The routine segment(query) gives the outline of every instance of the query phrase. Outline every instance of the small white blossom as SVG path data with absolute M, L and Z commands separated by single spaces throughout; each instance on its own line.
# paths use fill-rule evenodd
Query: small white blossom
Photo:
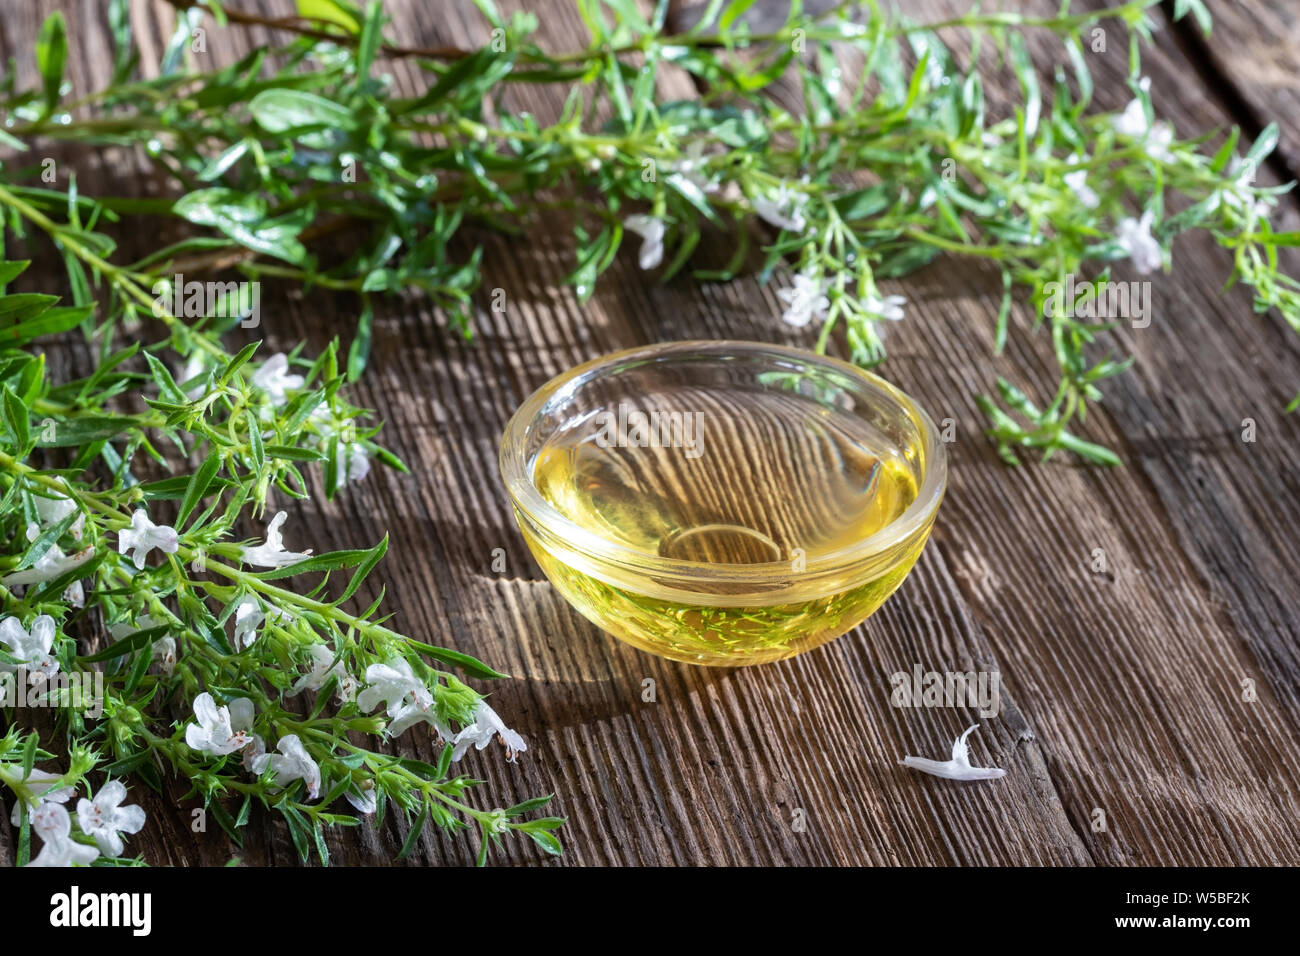
M 970 764 L 967 738 L 979 725 L 971 725 L 954 743 L 951 760 L 945 761 L 937 761 L 925 758 L 906 756 L 900 763 L 905 766 L 933 775 L 953 780 L 973 780 L 996 779 L 1005 775 L 1006 771 L 1002 769 L 974 767 Z
M 337 493 L 349 482 L 360 481 L 367 477 L 371 469 L 370 454 L 362 442 L 349 440 L 355 433 L 355 426 L 351 419 L 346 419 L 336 428 L 333 419 L 333 412 L 325 403 L 315 409 L 310 416 L 320 434 L 318 446 L 327 452 L 335 436 L 344 436 L 339 445 L 339 466 L 336 471 L 334 486 L 330 489 L 332 493 Z
M 1142 141 L 1146 153 L 1153 159 L 1169 162 L 1175 159 L 1169 148 L 1173 139 L 1173 129 L 1168 123 L 1161 121 L 1149 124 L 1144 107 L 1140 98 L 1134 98 L 1127 105 L 1122 114 L 1113 121 L 1115 131 L 1132 139 Z M 1145 93 L 1150 90 L 1150 78 L 1142 77 L 1139 84 L 1141 90 Z
M 77 806 L 77 819 L 79 828 L 88 836 L 92 837 L 104 856 L 116 858 L 123 852 L 124 846 L 120 833 L 136 834 L 141 830 L 146 820 L 145 810 L 136 805 L 120 806 L 127 795 L 126 787 L 118 781 L 109 781 L 92 800 L 80 799 Z
M 152 643 L 152 658 L 159 666 L 163 674 L 169 676 L 173 674 L 177 658 L 177 645 L 175 639 L 169 635 L 165 635 Z
M 173 672 L 177 657 L 177 645 L 175 640 L 169 633 L 153 641 L 152 648 L 153 661 L 158 662 L 163 673 L 170 676 Z M 133 633 L 158 627 L 163 623 L 146 614 L 139 617 L 135 622 L 123 621 L 108 625 L 109 634 L 116 640 L 121 639 Z
M 224 756 L 243 749 L 257 738 L 251 732 L 252 703 L 245 697 L 231 702 L 231 706 L 217 706 L 211 694 L 204 691 L 195 698 L 194 711 L 197 722 L 186 727 L 186 743 L 191 749 L 213 756 Z M 237 728 L 232 723 L 232 711 L 236 712 L 234 722 L 242 725 Z
M 353 445 L 348 445 L 343 457 L 347 459 L 347 481 L 360 481 L 370 473 L 370 453 L 360 441 Z
M 235 613 L 234 634 L 234 644 L 237 650 L 247 649 L 258 639 L 258 629 L 265 619 L 265 615 L 256 599 L 247 597 L 240 601 Z
M 43 841 L 41 852 L 27 865 L 34 867 L 65 867 L 79 864 L 88 865 L 100 856 L 99 850 L 95 847 L 79 843 L 71 838 L 71 820 L 68 811 L 61 805 L 54 803 L 46 803 L 32 812 L 32 828 Z
M 433 694 L 414 673 L 409 663 L 402 658 L 389 663 L 369 665 L 365 673 L 367 685 L 357 697 L 358 708 L 367 713 L 383 702 L 389 721 L 386 730 L 388 736 L 395 737 L 417 723 L 430 723 L 444 741 L 452 742 L 455 736 L 448 727 L 439 720 L 433 707 Z
M 337 677 L 336 693 L 341 703 L 355 698 L 358 681 L 345 670 L 342 660 L 335 660 L 335 653 L 323 644 L 313 644 L 308 649 L 308 653 L 311 658 L 310 670 L 297 681 L 290 690 L 289 695 L 294 696 L 306 690 L 318 691 L 332 677 Z
M 705 153 L 706 144 L 704 139 L 695 139 L 687 146 L 683 159 L 670 164 L 669 168 L 705 193 L 713 193 L 719 189 L 718 183 L 706 173 L 709 158 Z
M 864 311 L 881 319 L 891 321 L 901 321 L 904 317 L 903 308 L 906 304 L 906 298 L 900 295 L 890 295 L 882 299 L 875 296 L 869 296 L 863 302 Z
M 94 555 L 94 547 L 88 547 L 70 556 L 66 555 L 57 544 L 51 544 L 45 553 L 31 568 L 0 577 L 0 584 L 10 588 L 19 588 L 55 579 L 89 561 Z M 84 606 L 85 594 L 82 582 L 76 580 L 63 591 L 63 599 L 79 608 Z M 40 533 L 40 527 L 34 522 L 30 522 L 25 530 L 28 542 L 34 542 Z
M 319 766 L 304 748 L 297 735 L 289 734 L 281 738 L 277 744 L 278 754 L 266 753 L 253 760 L 252 771 L 260 775 L 269 767 L 273 770 L 277 784 L 285 786 L 297 779 L 303 779 L 310 799 L 318 798 L 321 784 L 321 774 Z
M 77 503 L 72 499 L 51 491 L 41 491 L 42 496 L 48 493 L 49 497 L 33 495 L 33 502 L 42 527 L 55 526 L 69 515 L 79 510 Z M 81 539 L 86 517 L 83 511 L 68 529 L 74 538 Z
M 365 787 L 349 789 L 344 795 L 350 804 L 359 812 L 365 816 L 374 813 L 377 808 L 377 794 L 373 782 L 365 780 Z
M 232 731 L 243 732 L 247 735 L 249 741 L 242 750 L 242 767 L 253 773 L 257 760 L 267 752 L 264 743 L 259 735 L 252 733 L 254 722 L 254 711 L 252 703 L 248 698 L 238 698 L 231 701 L 229 706 Z
M 1270 196 L 1257 196 L 1253 191 L 1255 184 L 1257 169 L 1254 163 L 1245 163 L 1239 156 L 1234 156 L 1229 165 L 1228 174 L 1234 177 L 1233 185 L 1222 190 L 1222 200 L 1225 205 L 1241 213 L 1252 227 L 1259 216 L 1267 216 L 1276 199 Z
M 357 703 L 360 710 L 366 712 L 373 710 L 379 703 L 383 702 L 390 716 L 405 703 L 408 695 L 425 708 L 432 706 L 432 694 L 420 679 L 415 676 L 409 662 L 403 659 L 398 659 L 390 663 L 373 664 L 366 668 L 365 677 L 367 685 L 358 696 Z
M 1160 268 L 1163 263 L 1163 250 L 1151 232 L 1154 214 L 1152 210 L 1146 210 L 1140 219 L 1126 218 L 1119 223 L 1116 236 L 1117 241 L 1129 256 L 1136 271 L 1140 274 L 1148 274 Z
M 276 353 L 266 360 L 254 374 L 251 380 L 252 387 L 265 391 L 273 405 L 281 406 L 287 403 L 287 392 L 303 387 L 305 380 L 303 376 L 289 373 L 287 356 L 282 353 Z
M 624 227 L 643 238 L 638 260 L 641 270 L 652 270 L 662 263 L 664 252 L 665 223 L 662 219 L 642 214 L 628 216 L 624 223 Z
M 285 550 L 280 529 L 287 519 L 287 511 L 278 511 L 268 525 L 265 544 L 253 546 L 245 546 L 242 550 L 242 561 L 247 564 L 269 568 L 277 568 L 297 563 L 305 559 L 312 553 L 310 548 L 304 552 L 290 552 Z
M 1099 202 L 1098 194 L 1087 184 L 1087 169 L 1078 169 L 1063 175 L 1063 180 L 1080 204 L 1088 208 L 1095 208 Z M 1067 157 L 1066 162 L 1072 165 L 1081 161 L 1077 154 L 1072 153 Z
M 779 290 L 776 295 L 789 306 L 782 315 L 782 320 L 789 325 L 799 328 L 806 326 L 815 318 L 819 320 L 826 318 L 830 305 L 829 298 L 824 294 L 822 281 L 818 277 L 804 273 L 799 273 L 794 276 L 794 287 Z
M 0 661 L 0 671 L 13 671 L 21 667 L 31 672 L 39 672 L 47 679 L 59 672 L 59 663 L 51 652 L 56 631 L 55 620 L 48 615 L 39 615 L 33 620 L 30 631 L 23 628 L 18 618 L 11 616 L 0 620 L 0 642 L 7 646 L 7 653 L 21 663 L 16 665 Z
M 207 371 L 208 365 L 201 351 L 195 351 L 189 358 L 179 374 L 179 385 L 197 379 Z M 205 382 L 199 382 L 185 393 L 191 401 L 195 401 L 205 393 Z
M 759 197 L 752 199 L 753 209 L 758 216 L 770 224 L 782 229 L 799 233 L 803 232 L 807 225 L 802 211 L 808 200 L 808 194 L 792 187 L 786 183 L 782 183 L 774 194 L 766 197 Z
M 154 525 L 144 510 L 138 509 L 133 513 L 131 528 L 120 531 L 118 537 L 118 550 L 121 555 L 133 550 L 133 563 L 137 569 L 143 569 L 148 553 L 155 548 L 169 554 L 174 554 L 178 549 L 178 535 L 173 527 Z
M 65 804 L 75 793 L 74 787 L 70 786 L 55 787 L 62 778 L 61 774 L 44 771 L 34 768 L 23 781 L 34 801 L 33 808 L 47 802 Z M 24 805 L 23 800 L 17 800 L 12 810 L 10 818 L 12 825 L 20 826 Z
M 471 745 L 478 750 L 483 750 L 497 737 L 506 748 L 508 761 L 513 762 L 519 753 L 526 751 L 527 747 L 526 743 L 520 735 L 507 727 L 498 715 L 486 702 L 481 700 L 476 707 L 474 722 L 467 726 L 456 736 L 453 760 L 459 760 Z

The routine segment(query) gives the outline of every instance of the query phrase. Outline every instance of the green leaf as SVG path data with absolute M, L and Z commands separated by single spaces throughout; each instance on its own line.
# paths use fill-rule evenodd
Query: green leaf
M 386 533 L 384 538 L 369 552 L 367 556 L 357 567 L 343 594 L 334 603 L 338 606 L 353 596 L 368 575 L 385 555 L 387 550 L 389 539 Z
M 261 572 L 255 576 L 264 580 L 273 580 L 303 573 L 338 570 L 355 566 L 363 562 L 372 551 L 359 549 L 337 551 L 308 558 L 294 564 Z
M 29 440 L 30 413 L 6 383 L 2 389 L 3 407 L 6 421 L 15 438 L 17 447 L 21 450 L 25 449 Z
M 70 419 L 57 419 L 49 429 L 42 429 L 38 432 L 37 447 L 77 447 L 121 437 L 129 430 L 137 427 L 137 420 L 128 416 L 92 416 L 88 415 Z
M 189 480 L 174 525 L 180 528 L 206 493 L 213 479 L 222 466 L 222 458 L 214 452 L 204 460 Z
M 342 2 L 342 0 L 295 0 L 297 13 L 300 17 L 318 20 L 334 24 L 343 28 L 350 34 L 357 34 L 361 29 L 360 11 L 354 4 Z
M 367 363 L 371 347 L 373 320 L 373 312 L 368 295 L 364 300 L 364 305 L 358 319 L 356 330 L 349 350 L 347 362 L 347 374 L 349 382 L 354 382 L 359 379 Z
M 305 448 L 275 444 L 268 444 L 263 447 L 266 456 L 275 459 L 297 461 L 319 461 L 324 459 L 325 455 L 317 449 Z
M 62 13 L 56 11 L 48 16 L 43 23 L 38 35 L 35 50 L 37 67 L 41 76 L 46 112 L 52 112 L 58 105 L 68 52 L 65 21 Z
M 58 522 L 45 529 L 31 542 L 15 570 L 20 571 L 34 567 L 48 552 L 53 545 L 69 531 L 71 527 L 81 516 L 80 510 L 74 510 Z
M 1244 158 L 1243 167 L 1250 169 L 1258 169 L 1265 158 L 1273 152 L 1279 140 L 1279 127 L 1276 122 L 1272 122 L 1261 131 Z
M 257 123 L 269 133 L 288 134 L 319 130 L 334 130 L 349 131 L 355 127 L 355 115 L 341 104 L 314 94 L 289 88 L 263 90 L 249 102 L 249 109 Z
M 564 855 L 561 841 L 550 832 L 543 830 L 526 830 L 527 835 L 548 854 L 556 857 Z
M 506 815 L 512 817 L 519 816 L 542 808 L 548 805 L 552 799 L 554 794 L 530 799 L 515 805 L 505 810 Z
M 428 807 L 425 805 L 411 827 L 397 856 L 397 860 L 404 860 L 409 857 L 419 842 L 428 814 Z
M 144 647 L 152 647 L 153 642 L 165 636 L 170 629 L 170 624 L 139 630 L 122 638 L 103 650 L 92 655 L 84 656 L 78 659 L 84 663 L 90 663 L 111 660 L 122 656 Z
M 226 148 L 217 156 L 210 160 L 197 177 L 200 181 L 208 182 L 219 178 L 242 158 L 249 149 L 250 140 L 243 139 Z
M 124 684 L 124 693 L 129 695 L 134 693 L 146 674 L 153 660 L 153 651 L 151 647 L 138 653 L 135 658 Z
M 357 47 L 357 64 L 356 71 L 359 81 L 367 78 L 376 54 L 382 42 L 382 27 L 385 20 L 382 4 L 376 0 L 371 0 L 366 9 L 365 23 Z
M 25 741 L 22 756 L 22 779 L 25 780 L 31 776 L 36 758 L 37 748 L 39 739 L 37 734 L 34 732 L 28 735 Z
M 407 643 L 423 652 L 427 655 L 443 662 L 462 669 L 468 675 L 482 679 L 504 679 L 509 676 L 496 671 L 480 661 L 468 655 L 408 638 Z

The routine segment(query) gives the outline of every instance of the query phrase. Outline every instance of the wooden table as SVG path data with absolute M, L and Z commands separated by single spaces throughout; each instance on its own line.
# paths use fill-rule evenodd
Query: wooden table
M 955 426 L 949 491 L 931 544 L 900 592 L 860 630 L 790 662 L 731 672 L 670 664 L 614 643 L 570 609 L 544 580 L 522 545 L 496 472 L 496 440 L 510 413 L 534 387 L 577 362 L 620 347 L 686 337 L 739 337 L 811 345 L 811 335 L 783 327 L 773 289 L 748 278 L 725 285 L 645 282 L 631 252 L 624 254 L 584 306 L 562 282 L 571 262 L 568 224 L 557 218 L 524 243 L 488 233 L 473 341 L 465 341 L 425 304 L 386 302 L 376 322 L 372 363 L 357 397 L 388 421 L 384 440 L 413 467 L 411 477 L 378 471 L 339 502 L 296 507 L 297 546 L 358 547 L 392 534 L 384 578 L 400 630 L 476 654 L 519 679 L 493 686 L 493 703 L 530 741 L 526 759 L 510 767 L 495 748 L 466 760 L 498 801 L 555 791 L 569 864 L 1295 864 L 1300 862 L 1300 585 L 1300 420 L 1283 409 L 1300 384 L 1300 347 L 1278 316 L 1253 316 L 1246 291 L 1222 292 L 1229 256 L 1203 236 L 1177 240 L 1173 275 L 1156 277 L 1151 327 L 1117 331 L 1120 348 L 1138 355 L 1136 371 L 1113 382 L 1085 434 L 1119 449 L 1125 464 L 1110 471 L 1062 460 L 1010 470 L 992 452 L 972 397 L 1001 373 L 1042 394 L 1052 387 L 1047 341 L 1019 308 L 1007 357 L 991 360 L 998 276 L 970 263 L 945 261 L 886 289 L 909 297 L 909 320 L 892 329 L 883 373 Z M 1300 24 L 1262 0 L 1215 2 L 1216 36 L 1209 44 L 1165 19 L 1145 62 L 1157 111 L 1185 135 L 1239 122 L 1250 132 L 1271 117 L 1283 124 L 1283 148 L 1266 175 L 1289 179 L 1300 162 L 1296 84 Z M 103 84 L 108 74 L 107 26 L 99 3 L 30 0 L 5 11 L 0 53 L 26 61 L 41 17 L 59 6 L 70 12 L 72 80 L 79 89 Z M 1003 712 L 984 722 L 969 710 L 892 708 L 889 674 L 922 670 L 1000 672 Z M 221 833 L 191 834 L 189 803 L 149 797 L 150 826 L 133 844 L 153 864 L 222 864 L 231 852 Z M 388 0 L 396 35 L 415 45 L 482 45 L 487 30 L 469 1 Z M 276 347 L 349 335 L 356 302 L 315 294 L 264 303 L 264 333 Z M 975 762 L 1008 770 L 1002 781 L 961 785 L 898 767 L 904 753 L 942 757 L 963 727 L 976 722 Z M 156 193 L 164 187 L 138 158 L 68 156 L 87 193 Z M 403 825 L 391 819 L 380 829 L 330 835 L 330 853 L 340 863 L 385 863 L 404 841 Z M 587 36 L 566 0 L 497 2 L 540 12 L 540 42 L 555 50 L 578 48 Z M 240 857 L 252 865 L 297 862 L 285 827 L 255 815 Z M 1126 41 L 1113 26 L 1107 53 L 1091 54 L 1101 106 L 1123 105 Z M 215 67 L 282 36 L 257 28 L 212 32 L 208 51 Z M 428 832 L 411 859 L 422 864 L 471 862 L 472 842 Z M 137 0 L 134 20 L 156 53 L 170 32 L 173 12 L 164 2 Z M 521 84 L 510 89 L 513 106 L 553 117 L 557 91 Z M 964 11 L 964 0 L 908 4 L 917 20 Z M 85 369 L 90 354 L 71 346 L 50 357 L 58 367 Z M 514 841 L 503 859 L 524 864 L 543 860 L 536 848 Z M 288 13 L 289 0 L 236 0 L 244 9 Z M 399 86 L 411 87 L 418 69 L 407 60 L 390 66 Z M 429 760 L 433 747 L 409 734 L 400 745 Z M 62 281 L 49 255 L 33 283 Z M 0 819 L 0 859 L 9 856 L 14 835 Z M 1053 65 L 1055 45 L 1036 49 L 1041 67 Z M 491 310 L 493 289 L 506 291 L 505 313 Z M 1245 418 L 1256 421 L 1256 441 L 1241 440 Z M 128 250 L 147 251 L 147 237 L 125 237 Z M 1282 222 L 1294 230 L 1295 203 L 1288 199 Z M 506 572 L 493 572 L 496 549 L 504 549 Z M 1258 698 L 1243 701 L 1243 680 L 1253 681 Z M 645 679 L 655 680 L 655 700 L 642 699 Z

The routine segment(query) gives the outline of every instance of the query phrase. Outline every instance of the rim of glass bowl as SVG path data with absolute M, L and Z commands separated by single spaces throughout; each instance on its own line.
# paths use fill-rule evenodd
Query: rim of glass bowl
M 513 502 L 534 524 L 564 542 L 564 546 L 603 563 L 642 573 L 652 570 L 655 575 L 733 581 L 770 581 L 777 578 L 805 577 L 809 571 L 847 568 L 886 551 L 906 540 L 933 518 L 947 486 L 947 453 L 932 419 L 911 397 L 881 377 L 842 360 L 792 347 L 739 340 L 684 340 L 641 346 L 599 356 L 556 376 L 532 393 L 511 416 L 502 437 L 499 454 L 500 473 Z M 887 396 L 918 429 L 924 470 L 917 495 L 900 517 L 874 534 L 834 551 L 809 556 L 805 572 L 791 572 L 789 561 L 723 565 L 663 557 L 613 542 L 575 523 L 548 502 L 535 487 L 524 448 L 542 410 L 553 400 L 563 400 L 611 366 L 707 356 L 727 357 L 741 354 L 791 359 L 805 365 L 820 365 L 857 379 Z

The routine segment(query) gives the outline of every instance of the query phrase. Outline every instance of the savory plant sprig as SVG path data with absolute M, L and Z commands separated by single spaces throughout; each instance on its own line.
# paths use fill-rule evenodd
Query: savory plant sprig
M 470 220 L 514 231 L 539 209 L 570 209 L 577 241 L 572 283 L 586 297 L 631 232 L 640 236 L 640 262 L 665 280 L 689 265 L 705 228 L 723 228 L 734 236 L 735 256 L 726 268 L 695 272 L 702 279 L 733 279 L 747 262 L 751 217 L 775 229 L 760 277 L 767 282 L 783 262 L 797 270 L 782 293 L 787 323 L 819 326 L 816 348 L 840 347 L 865 366 L 884 358 L 883 323 L 903 317 L 904 300 L 881 293 L 878 280 L 904 275 L 944 255 L 975 256 L 997 264 L 1005 290 L 994 333 L 998 351 L 1007 339 L 1012 301 L 1025 295 L 1048 327 L 1061 380 L 1055 393 L 1037 402 L 1010 381 L 980 399 L 1001 452 L 1069 450 L 1101 464 L 1119 459 L 1069 431 L 1128 361 L 1096 352 L 1110 325 L 1082 318 L 1049 291 L 1072 276 L 1083 291 L 1109 282 L 1109 263 L 1128 258 L 1140 274 L 1169 265 L 1172 237 L 1189 228 L 1207 229 L 1234 254 L 1232 277 L 1254 287 L 1260 311 L 1274 308 L 1300 329 L 1296 281 L 1278 270 L 1274 249 L 1298 240 L 1270 229 L 1267 212 L 1278 190 L 1255 187 L 1254 174 L 1277 141 L 1273 127 L 1238 157 L 1235 129 L 1213 154 L 1154 118 L 1139 59 L 1153 0 L 1044 17 L 978 10 L 928 27 L 892 15 L 875 3 L 844 4 L 813 18 L 795 4 L 784 24 L 761 34 L 746 26 L 744 0 L 714 0 L 684 35 L 665 31 L 666 3 L 647 18 L 625 2 L 578 3 L 592 40 L 583 50 L 550 53 L 530 40 L 537 18 L 521 12 L 506 20 L 485 0 L 486 42 L 480 49 L 411 50 L 386 38 L 383 7 L 332 0 L 300 1 L 300 20 L 273 23 L 303 34 L 279 51 L 259 49 L 230 67 L 206 71 L 199 42 L 206 10 L 225 16 L 221 4 L 177 1 L 178 26 L 156 75 L 140 77 L 122 0 L 115 0 L 119 66 L 114 84 L 72 100 L 61 94 L 59 25 L 51 21 L 42 61 L 43 87 L 0 99 L 10 146 L 50 139 L 140 147 L 175 182 L 178 198 L 142 201 L 75 196 L 75 212 L 104 222 L 143 213 L 172 216 L 207 230 L 131 265 L 142 283 L 234 265 L 249 277 L 275 277 L 357 294 L 359 321 L 347 359 L 350 375 L 360 374 L 369 347 L 372 296 L 417 288 L 467 331 L 482 249 L 461 227 Z M 1132 100 L 1121 113 L 1091 112 L 1090 40 L 1102 22 L 1130 30 Z M 566 109 L 550 127 L 512 108 L 504 94 L 515 83 L 557 84 L 568 91 Z M 1020 94 L 1006 119 L 990 120 L 980 50 L 994 50 Z M 1026 51 L 1031 31 L 1056 35 L 1069 68 L 1044 89 Z M 416 56 L 429 81 L 419 95 L 397 96 L 379 59 Z M 669 67 L 690 74 L 703 92 L 695 101 L 657 101 L 659 75 Z M 344 261 L 322 263 L 317 240 L 345 227 L 364 238 Z M 9 192 L 50 216 L 68 208 L 69 194 L 30 185 Z M 1200 0 L 1180 0 L 1175 11 L 1210 27 Z M 81 263 L 69 268 L 79 303 L 90 295 Z M 953 48 L 935 32 L 940 27 L 969 39 Z M 229 5 L 235 23 L 264 22 Z

